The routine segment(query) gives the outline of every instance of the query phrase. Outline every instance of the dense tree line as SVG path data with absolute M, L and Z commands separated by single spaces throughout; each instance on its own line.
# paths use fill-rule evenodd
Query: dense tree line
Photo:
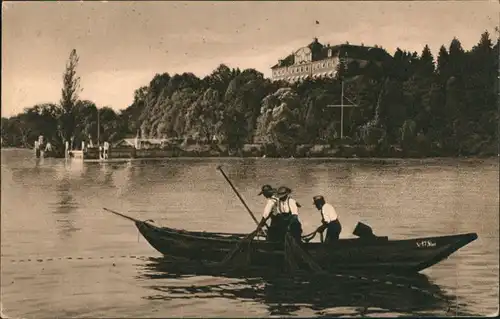
M 208 76 L 200 78 L 191 73 L 175 74 L 157 74 L 148 85 L 137 89 L 132 104 L 118 114 L 108 108 L 99 108 L 102 139 L 113 140 L 138 134 L 145 138 L 180 138 L 192 143 L 203 143 L 214 141 L 235 150 L 241 149 L 244 144 L 263 143 L 268 149 L 281 154 L 293 155 L 298 144 L 326 144 L 363 147 L 373 156 L 388 156 L 396 148 L 405 156 L 447 156 L 496 155 L 498 151 L 498 124 L 497 85 L 499 51 L 498 40 L 493 45 L 489 32 L 483 32 L 479 41 L 471 50 L 465 51 L 457 37 L 453 39 L 448 48 L 442 45 L 435 60 L 429 47 L 425 46 L 420 54 L 397 49 L 392 59 L 381 65 L 370 63 L 361 69 L 355 62 L 340 67 L 338 79 L 310 79 L 299 83 L 273 82 L 254 69 L 240 70 L 221 65 Z M 2 118 L 2 145 L 20 146 L 32 144 L 39 134 L 54 140 L 96 140 L 97 129 L 96 125 L 97 109 L 95 103 L 65 97 L 64 91 L 60 105 L 51 104 L 37 105 L 10 119 Z M 340 109 L 327 107 L 332 104 L 340 104 L 341 80 L 344 80 L 345 96 L 359 106 L 345 110 L 344 139 L 340 141 Z M 72 80 L 65 73 L 65 87 L 71 87 Z M 61 134 L 61 123 L 65 123 L 66 130 Z

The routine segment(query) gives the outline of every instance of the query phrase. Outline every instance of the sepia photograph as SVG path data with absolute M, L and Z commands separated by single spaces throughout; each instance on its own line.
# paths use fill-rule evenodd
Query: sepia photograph
M 446 317 L 495 317 L 499 315 L 499 249 L 500 13 L 497 1 L 2 1 L 1 120 L 1 207 L 0 318 L 32 319 L 53 318 L 95 318 Z

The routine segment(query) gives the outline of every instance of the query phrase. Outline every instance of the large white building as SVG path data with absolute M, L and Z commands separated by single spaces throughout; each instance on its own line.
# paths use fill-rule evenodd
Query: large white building
M 319 43 L 317 38 L 314 38 L 313 42 L 306 46 L 299 49 L 278 62 L 277 64 L 271 67 L 273 81 L 282 80 L 292 82 L 303 80 L 307 78 L 311 78 L 328 77 L 332 78 L 336 76 L 341 58 L 350 68 L 351 66 L 362 68 L 372 61 L 379 65 L 385 60 L 392 58 L 384 49 L 377 47 L 373 47 L 345 44 L 332 46 Z

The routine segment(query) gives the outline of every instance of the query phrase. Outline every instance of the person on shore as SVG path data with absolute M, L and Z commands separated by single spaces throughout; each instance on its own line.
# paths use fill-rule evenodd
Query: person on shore
M 342 228 L 337 215 L 336 211 L 332 205 L 326 202 L 322 195 L 318 195 L 313 197 L 313 202 L 315 207 L 320 211 L 322 219 L 322 225 L 317 228 L 316 232 L 318 232 L 322 235 L 325 230 L 327 230 L 326 236 L 324 242 L 328 244 L 334 243 L 339 240 L 339 236 L 341 232 Z

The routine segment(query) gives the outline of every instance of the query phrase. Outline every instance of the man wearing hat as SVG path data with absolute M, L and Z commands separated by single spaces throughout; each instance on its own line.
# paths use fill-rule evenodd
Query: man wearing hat
M 257 195 L 263 195 L 267 199 L 265 208 L 264 209 L 263 217 L 260 223 L 262 224 L 266 222 L 267 218 L 271 218 L 271 222 L 267 234 L 267 240 L 272 241 L 277 241 L 277 218 L 276 203 L 278 200 L 274 195 L 276 191 L 271 185 L 267 184 L 262 186 L 260 193 Z
M 341 225 L 338 219 L 338 216 L 333 206 L 325 201 L 324 196 L 318 195 L 313 197 L 313 202 L 315 207 L 321 212 L 322 218 L 322 225 L 315 231 L 322 234 L 326 228 L 327 232 L 325 239 L 325 243 L 333 243 L 337 241 L 341 232 Z
M 263 215 L 263 221 L 265 221 L 271 213 L 273 213 L 272 226 L 274 228 L 272 231 L 272 235 L 267 237 L 271 241 L 284 241 L 285 235 L 289 231 L 295 239 L 301 242 L 302 227 L 298 217 L 298 206 L 296 201 L 290 197 L 291 189 L 287 187 L 283 186 L 273 193 L 272 198 L 268 200 Z M 270 195 L 270 188 L 273 189 L 268 185 L 264 185 L 261 193 L 265 195 L 264 187 L 266 187 L 267 194 Z

